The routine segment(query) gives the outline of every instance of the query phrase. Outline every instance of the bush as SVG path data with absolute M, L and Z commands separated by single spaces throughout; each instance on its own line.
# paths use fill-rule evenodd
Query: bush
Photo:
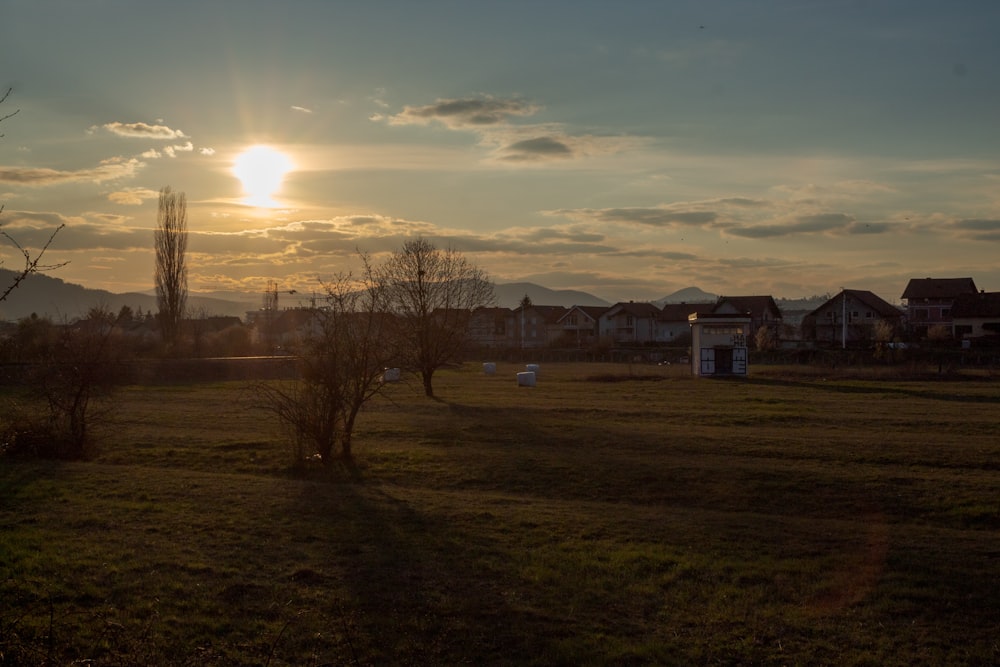
M 72 458 L 73 446 L 65 433 L 60 432 L 57 423 L 44 413 L 42 408 L 31 409 L 19 404 L 10 404 L 3 410 L 3 414 L 0 418 L 0 455 L 15 458 L 32 458 L 59 459 Z

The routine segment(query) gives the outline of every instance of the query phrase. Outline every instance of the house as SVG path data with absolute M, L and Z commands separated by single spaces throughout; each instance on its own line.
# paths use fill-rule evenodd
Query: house
M 678 303 L 674 304 L 666 304 L 661 308 L 658 329 L 657 339 L 667 344 L 673 343 L 686 345 L 691 336 L 691 326 L 689 320 L 691 314 L 701 315 L 710 313 L 716 307 L 714 303 Z
M 562 338 L 565 343 L 578 348 L 590 346 L 596 343 L 599 337 L 599 324 L 601 315 L 608 309 L 603 306 L 573 306 L 559 318 L 558 322 L 562 328 Z
M 510 308 L 496 307 L 479 307 L 472 312 L 469 323 L 468 339 L 471 345 L 488 348 L 502 348 L 507 347 L 512 343 L 514 331 L 514 314 Z
M 747 333 L 748 340 L 752 348 L 758 330 L 763 327 L 768 327 L 774 332 L 775 336 L 779 335 L 783 321 L 782 313 L 771 295 L 755 295 L 753 296 L 720 296 L 712 312 L 731 315 L 744 314 L 749 314 L 751 319 Z
M 976 295 L 978 291 L 972 277 L 963 278 L 927 278 L 910 280 L 902 295 L 906 303 L 907 326 L 916 336 L 925 337 L 929 328 L 935 326 L 952 327 L 952 315 L 951 310 L 955 299 L 961 295 Z
M 692 339 L 692 348 L 691 363 L 692 373 L 697 376 L 741 376 L 747 374 L 747 340 L 751 317 L 746 315 L 711 313 L 698 314 L 693 312 L 689 317 Z
M 557 340 L 563 332 L 558 320 L 569 310 L 562 306 L 540 306 L 528 303 L 513 310 L 513 317 L 514 333 L 512 341 L 519 348 L 537 348 L 544 347 Z
M 845 289 L 803 317 L 803 335 L 821 344 L 836 345 L 843 347 L 860 345 L 875 339 L 875 328 L 879 321 L 885 321 L 897 329 L 903 317 L 902 311 L 868 290 Z
M 630 302 L 618 302 L 609 308 L 600 316 L 599 325 L 600 336 L 609 338 L 617 344 L 642 344 L 657 341 L 657 326 L 660 316 L 660 310 L 655 304 L 643 302 Z
M 951 313 L 954 337 L 962 339 L 990 339 L 1000 341 L 1000 292 L 980 292 L 976 294 L 961 294 L 954 300 Z

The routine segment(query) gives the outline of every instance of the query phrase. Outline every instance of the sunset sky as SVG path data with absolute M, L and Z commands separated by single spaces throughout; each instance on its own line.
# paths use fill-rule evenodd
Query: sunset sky
M 357 270 L 357 249 L 379 256 L 418 236 L 463 252 L 498 282 L 532 281 L 554 289 L 582 289 L 607 300 L 653 300 L 692 284 L 712 293 L 802 296 L 866 288 L 895 303 L 911 277 L 973 277 L 981 289 L 1000 291 L 1000 3 L 993 0 L 517 1 L 241 1 L 4 0 L 0 28 L 0 87 L 13 89 L 0 114 L 19 113 L 0 123 L 0 222 L 24 247 L 36 247 L 63 222 L 47 260 L 70 263 L 51 274 L 66 281 L 119 292 L 151 289 L 158 190 L 168 185 L 188 196 L 190 290 L 263 290 L 268 280 L 306 293 L 337 271 Z M 15 248 L 2 252 L 6 268 L 20 265 Z

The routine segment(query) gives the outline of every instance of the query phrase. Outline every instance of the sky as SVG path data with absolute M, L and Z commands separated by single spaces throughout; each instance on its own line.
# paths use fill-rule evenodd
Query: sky
M 415 237 L 460 251 L 498 283 L 529 281 L 554 289 L 581 289 L 609 301 L 654 300 L 691 285 L 716 294 L 798 297 L 864 288 L 897 303 L 910 277 L 972 277 L 980 289 L 1000 292 L 1000 4 L 992 0 L 657 0 L 436 1 L 4 0 L 0 28 L 0 88 L 12 90 L 1 109 L 0 150 L 0 224 L 24 249 L 37 249 L 62 224 L 45 258 L 56 278 L 118 293 L 153 289 L 158 194 L 166 185 L 187 196 L 189 290 L 263 292 L 268 282 L 306 294 L 337 273 L 358 272 L 360 251 L 377 261 Z M 0 254 L 7 269 L 24 262 L 9 242 Z

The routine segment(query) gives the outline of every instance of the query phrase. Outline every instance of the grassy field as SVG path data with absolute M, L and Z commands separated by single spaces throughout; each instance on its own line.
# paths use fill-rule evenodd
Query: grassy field
M 501 365 L 493 378 L 471 364 L 436 377 L 437 400 L 424 398 L 419 382 L 394 385 L 359 418 L 355 464 L 291 476 L 288 453 L 268 415 L 250 409 L 243 384 L 129 387 L 118 397 L 119 419 L 103 436 L 101 455 L 89 463 L 0 461 L 0 664 L 189 665 L 529 664 L 985 665 L 1000 663 L 1000 384 L 996 380 L 902 381 L 758 369 L 745 381 L 697 380 L 678 368 L 599 365 L 543 365 L 536 388 L 517 388 L 512 365 Z

